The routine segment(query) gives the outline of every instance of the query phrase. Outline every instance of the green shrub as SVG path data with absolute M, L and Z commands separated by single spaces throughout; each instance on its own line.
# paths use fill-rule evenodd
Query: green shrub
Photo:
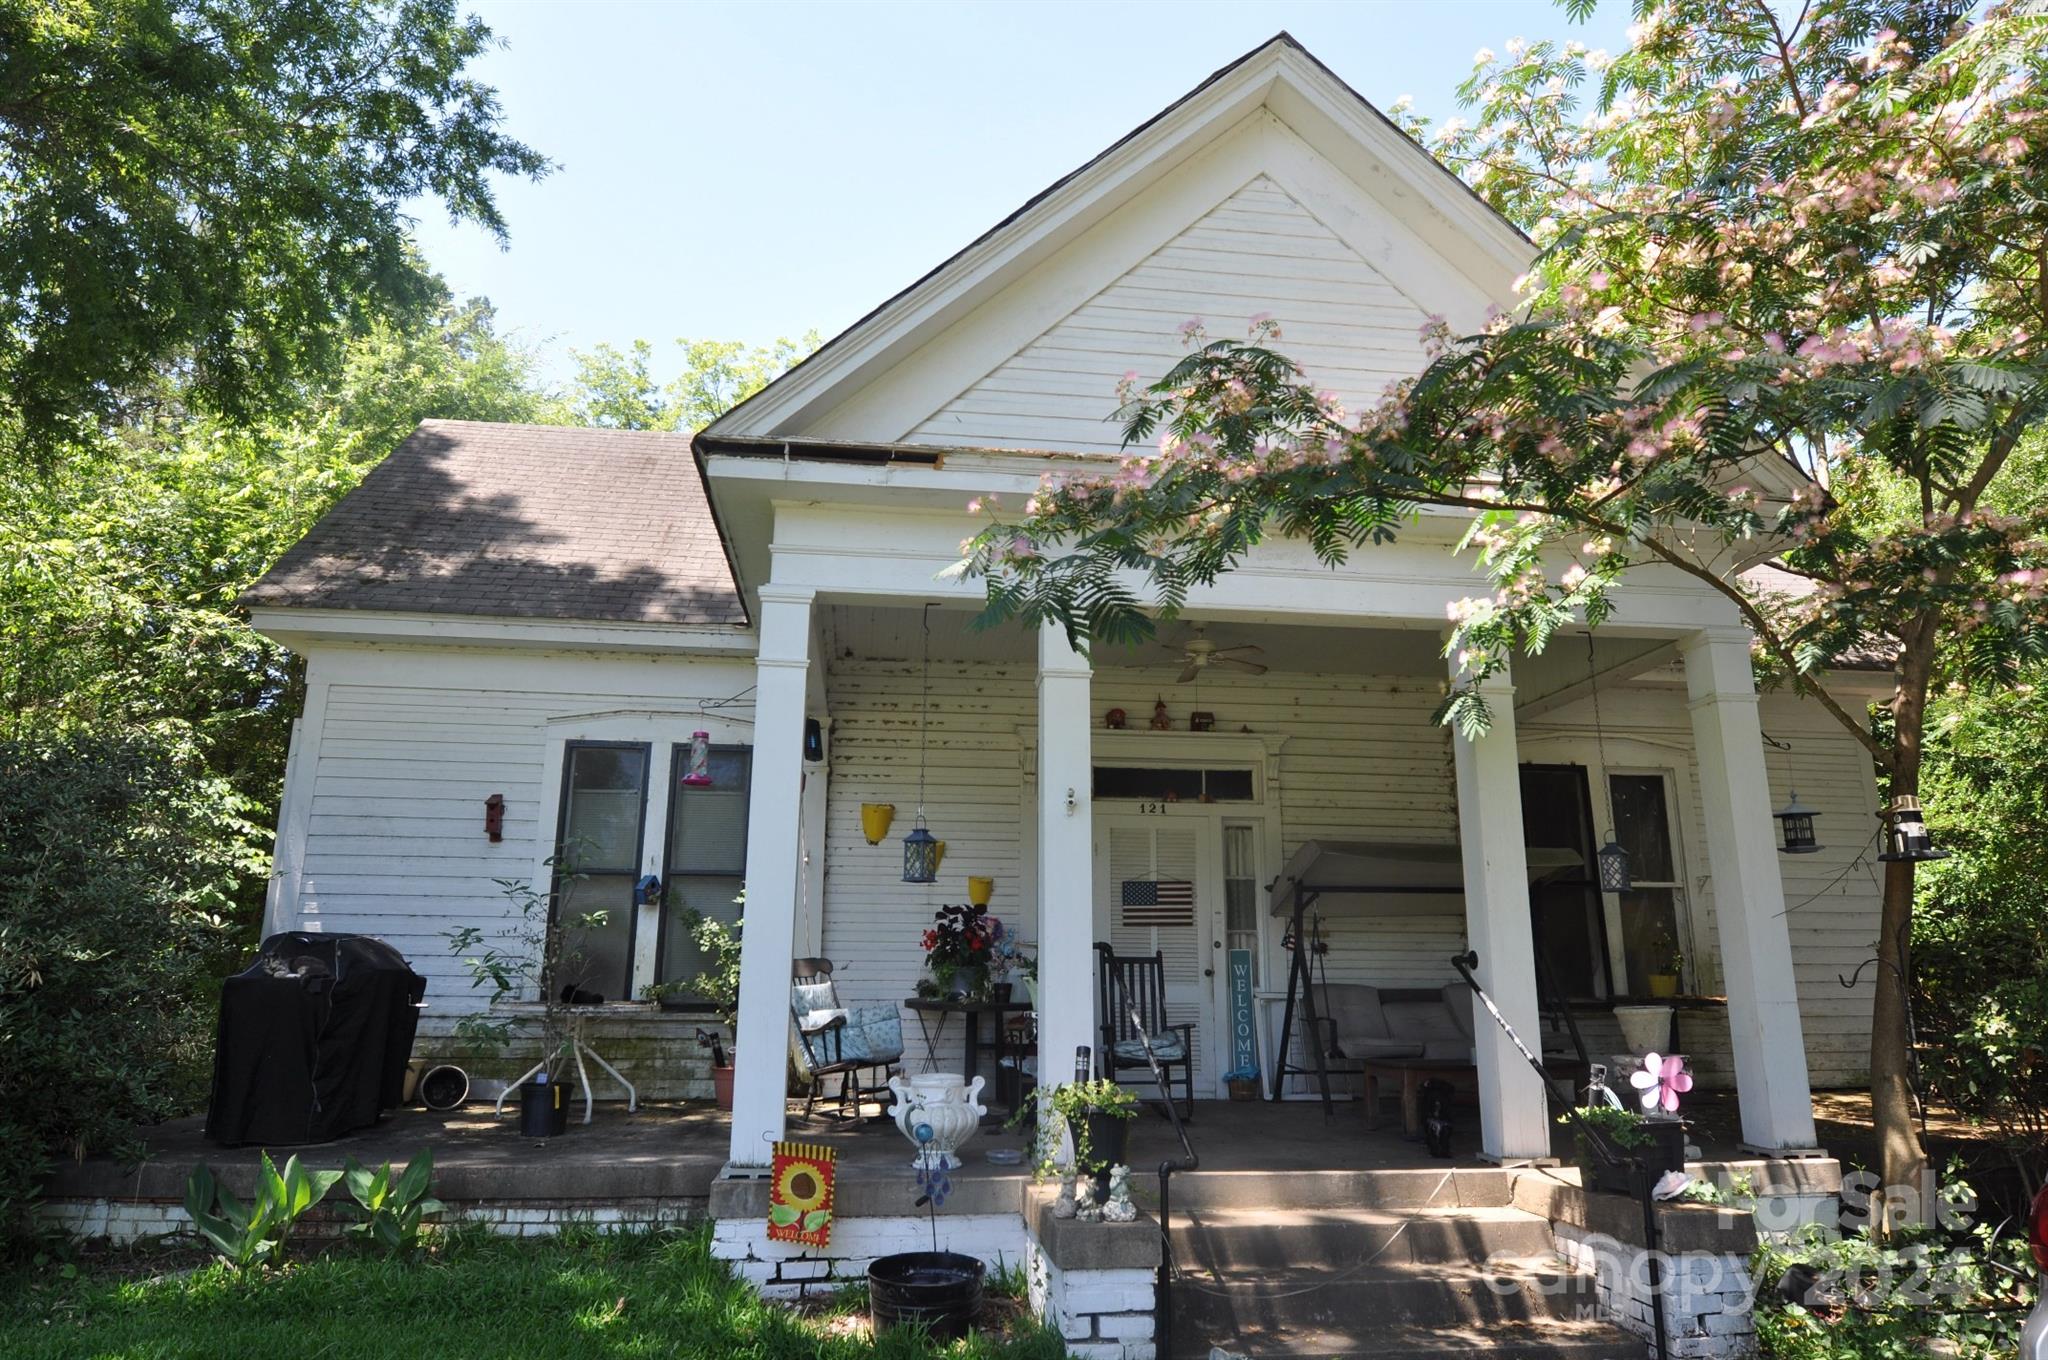
M 280 1173 L 266 1151 L 261 1157 L 256 1195 L 247 1206 L 217 1183 L 210 1168 L 202 1162 L 188 1178 L 184 1205 L 199 1234 L 222 1258 L 241 1270 L 279 1259 L 293 1226 L 304 1213 L 322 1200 L 344 1172 L 331 1170 L 306 1171 L 293 1154 Z
M 409 1255 L 420 1246 L 424 1218 L 442 1212 L 445 1206 L 428 1195 L 432 1172 L 432 1151 L 424 1149 L 397 1175 L 388 1161 L 374 1173 L 348 1158 L 344 1179 L 359 1220 L 348 1232 L 398 1255 Z
M 34 1198 L 53 1158 L 130 1150 L 135 1126 L 190 1111 L 203 1103 L 220 975 L 232 956 L 224 919 L 239 872 L 247 869 L 253 829 L 240 819 L 242 805 L 222 784 L 199 775 L 192 752 L 146 735 L 106 738 L 73 735 L 45 740 L 0 741 L 0 1242 L 25 1241 Z

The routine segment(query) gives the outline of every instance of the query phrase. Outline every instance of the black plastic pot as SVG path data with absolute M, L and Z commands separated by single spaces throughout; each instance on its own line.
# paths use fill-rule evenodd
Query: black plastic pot
M 1645 1167 L 1651 1186 L 1669 1170 L 1684 1170 L 1686 1149 L 1686 1127 L 1682 1121 L 1646 1120 L 1637 1127 L 1652 1140 L 1644 1145 L 1622 1150 L 1627 1154 L 1641 1160 Z M 1610 1166 L 1588 1151 L 1593 1190 L 1632 1193 L 1627 1165 Z
M 520 1086 L 520 1128 L 522 1136 L 537 1139 L 559 1137 L 566 1133 L 568 1109 L 573 1092 L 565 1083 L 542 1083 L 529 1081 Z
M 1091 1160 L 1094 1164 L 1098 1204 L 1106 1201 L 1109 1193 L 1110 1167 L 1116 1164 L 1127 1164 L 1130 1129 L 1133 1120 L 1100 1113 L 1091 1113 L 1086 1118 Z
M 965 1336 L 982 1304 L 985 1264 L 979 1259 L 958 1253 L 941 1251 L 904 1253 L 875 1258 L 869 1270 L 871 1320 L 876 1331 L 903 1324 L 921 1324 L 935 1340 L 954 1340 Z

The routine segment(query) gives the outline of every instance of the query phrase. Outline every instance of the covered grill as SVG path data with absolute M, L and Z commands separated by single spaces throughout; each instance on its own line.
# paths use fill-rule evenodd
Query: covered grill
M 328 1141 L 377 1122 L 384 1110 L 399 1105 L 425 983 L 396 949 L 373 937 L 288 931 L 265 939 L 252 966 L 223 982 L 207 1136 L 217 1143 L 283 1145 Z

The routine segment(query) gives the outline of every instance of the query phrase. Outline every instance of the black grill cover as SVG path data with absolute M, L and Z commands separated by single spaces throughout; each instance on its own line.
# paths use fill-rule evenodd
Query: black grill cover
M 377 1122 L 383 1110 L 399 1105 L 425 983 L 393 947 L 369 936 L 292 932 L 267 937 L 251 967 L 223 982 L 207 1137 L 222 1145 L 286 1145 L 328 1141 Z

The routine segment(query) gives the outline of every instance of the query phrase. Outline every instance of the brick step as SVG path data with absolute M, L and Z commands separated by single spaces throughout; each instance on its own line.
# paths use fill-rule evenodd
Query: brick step
M 1198 1171 L 1175 1176 L 1170 1183 L 1174 1215 L 1194 1209 L 1312 1209 L 1341 1204 L 1371 1210 L 1401 1211 L 1429 1207 L 1497 1207 L 1509 1204 L 1513 1173 L 1497 1167 L 1444 1167 L 1372 1170 Z M 1132 1178 L 1133 1196 L 1150 1210 L 1157 1207 L 1157 1177 L 1141 1173 Z
M 1200 1269 L 1229 1280 L 1245 1273 L 1332 1274 L 1363 1264 L 1386 1266 L 1476 1264 L 1500 1257 L 1533 1259 L 1550 1256 L 1555 1248 L 1547 1219 L 1512 1207 L 1428 1207 L 1397 1213 L 1347 1208 L 1289 1209 L 1198 1209 L 1183 1213 L 1177 1204 L 1171 1224 L 1174 1253 L 1184 1269 Z

